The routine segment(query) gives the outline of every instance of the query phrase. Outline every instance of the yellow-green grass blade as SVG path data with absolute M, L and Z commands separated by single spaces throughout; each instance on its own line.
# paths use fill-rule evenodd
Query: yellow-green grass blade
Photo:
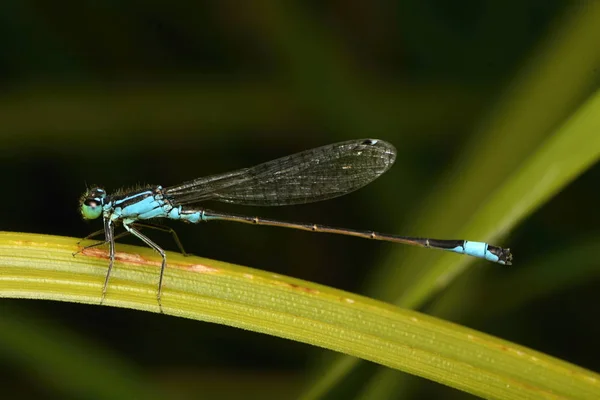
M 505 399 L 578 397 L 584 399 L 600 395 L 600 376 L 581 368 L 540 353 L 464 327 L 375 300 L 319 285 L 271 273 L 196 257 L 186 257 L 170 253 L 162 301 L 165 313 L 197 320 L 223 324 L 290 339 L 340 352 L 423 377 L 484 397 Z M 75 239 L 31 234 L 5 232 L 0 234 L 0 297 L 48 299 L 93 304 L 99 304 L 107 263 L 107 249 L 95 248 L 73 257 L 72 253 L 78 250 Z M 105 304 L 113 306 L 158 312 L 156 293 L 160 258 L 149 249 L 119 245 L 116 262 Z

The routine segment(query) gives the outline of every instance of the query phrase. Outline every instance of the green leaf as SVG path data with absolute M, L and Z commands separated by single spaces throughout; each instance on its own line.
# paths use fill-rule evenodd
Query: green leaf
M 315 284 L 266 272 L 196 257 L 187 257 L 169 253 L 162 303 L 165 313 L 201 321 L 214 322 L 290 339 L 340 352 L 430 379 L 480 396 L 495 398 L 556 398 L 566 396 L 590 399 L 600 394 L 600 376 L 576 366 L 494 337 L 435 318 L 378 301 Z M 0 234 L 0 297 L 49 299 L 99 305 L 107 263 L 106 249 L 91 248 L 73 258 L 73 252 L 78 250 L 75 239 L 51 236 L 4 232 Z M 158 312 L 156 295 L 160 258 L 149 249 L 119 245 L 116 262 L 105 301 L 106 305 Z

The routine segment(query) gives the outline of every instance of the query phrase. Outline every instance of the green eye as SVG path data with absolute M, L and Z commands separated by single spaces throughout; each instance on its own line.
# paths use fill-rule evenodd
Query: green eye
M 82 203 L 81 209 L 81 213 L 84 219 L 96 219 L 101 215 L 102 211 L 102 207 L 96 200 L 92 199 L 88 199 Z

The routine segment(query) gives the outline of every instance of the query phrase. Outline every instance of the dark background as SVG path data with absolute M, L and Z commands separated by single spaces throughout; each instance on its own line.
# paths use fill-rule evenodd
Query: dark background
M 70 1 L 66 2 L 10 1 L 0 4 L 0 151 L 2 230 L 82 237 L 101 226 L 81 221 L 77 202 L 87 184 L 102 184 L 108 191 L 144 183 L 171 185 L 200 176 L 236 169 L 335 141 L 371 137 L 387 140 L 399 149 L 395 167 L 371 186 L 346 197 L 318 204 L 274 209 L 222 208 L 261 216 L 407 234 L 441 235 L 437 232 L 408 232 L 403 226 L 414 226 L 418 208 L 460 161 L 465 146 L 495 146 L 482 139 L 482 124 L 540 47 L 577 8 L 560 1 L 449 2 L 439 1 L 366 2 L 353 0 L 326 2 L 205 2 L 191 3 Z M 85 341 L 80 350 L 107 354 L 136 377 L 181 398 L 223 398 L 236 393 L 244 398 L 292 398 L 307 386 L 325 351 L 302 344 L 228 327 L 121 309 L 53 302 L 1 300 L 3 312 L 29 324 L 46 335 Z M 394 245 L 326 235 L 223 223 L 194 226 L 173 224 L 188 251 L 198 255 L 288 275 L 364 294 L 372 271 Z M 598 272 L 487 317 L 485 301 L 472 304 L 459 315 L 445 317 L 597 371 L 599 370 Z M 516 255 L 514 268 L 523 268 L 563 249 L 572 263 L 591 261 L 577 250 L 580 243 L 597 243 L 600 170 L 596 164 L 511 231 L 499 244 L 510 246 Z M 41 353 L 32 351 L 25 362 L 2 356 L 0 363 L 3 391 L 15 398 L 78 398 L 33 367 Z M 350 398 L 363 389 L 375 367 L 362 365 L 330 398 Z M 422 379 L 411 390 L 411 397 L 437 396 L 471 397 Z M 164 249 L 176 250 L 169 237 L 152 236 Z M 580 95 L 581 101 L 598 86 L 592 78 Z M 483 279 L 493 280 L 499 272 L 486 264 Z M 56 366 L 70 361 L 58 356 Z

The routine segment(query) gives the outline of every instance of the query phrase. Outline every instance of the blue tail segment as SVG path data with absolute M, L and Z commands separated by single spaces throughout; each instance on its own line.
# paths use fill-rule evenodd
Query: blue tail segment
M 489 261 L 505 265 L 512 265 L 512 255 L 509 249 L 500 248 L 496 246 L 492 246 L 484 242 L 466 241 L 468 240 L 461 241 L 457 244 L 452 241 L 435 240 L 429 239 L 430 247 L 454 252 L 488 260 Z

